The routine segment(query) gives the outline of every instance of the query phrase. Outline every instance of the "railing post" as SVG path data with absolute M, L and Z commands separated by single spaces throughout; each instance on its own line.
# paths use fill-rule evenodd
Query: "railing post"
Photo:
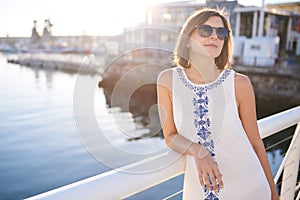
M 290 151 L 288 155 L 285 156 L 287 156 L 285 166 L 284 164 L 284 169 L 283 173 L 281 190 L 280 197 L 281 200 L 289 200 L 294 199 L 295 193 L 295 189 L 297 182 L 297 177 L 298 173 L 295 172 L 297 172 L 299 167 L 300 151 L 300 123 L 298 123 L 298 124 L 295 131 L 294 136 L 291 142 L 290 147 Z

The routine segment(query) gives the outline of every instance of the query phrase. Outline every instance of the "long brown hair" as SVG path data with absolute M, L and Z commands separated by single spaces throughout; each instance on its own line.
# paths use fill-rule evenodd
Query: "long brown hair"
M 174 60 L 175 64 L 189 69 L 189 50 L 188 46 L 191 34 L 195 28 L 195 26 L 203 24 L 212 16 L 217 16 L 221 18 L 223 23 L 224 27 L 230 29 L 229 37 L 225 39 L 222 50 L 219 56 L 215 58 L 215 62 L 216 66 L 220 69 L 231 68 L 229 62 L 231 57 L 232 51 L 232 33 L 228 15 L 224 10 L 208 8 L 205 8 L 197 11 L 189 17 L 185 23 L 182 28 L 175 48 L 174 55 Z

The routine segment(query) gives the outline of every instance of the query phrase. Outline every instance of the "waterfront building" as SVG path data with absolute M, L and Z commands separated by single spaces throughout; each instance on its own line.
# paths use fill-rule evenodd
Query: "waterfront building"
M 279 53 L 288 52 L 292 54 L 300 55 L 300 48 L 299 19 L 299 15 L 293 12 L 285 10 L 281 10 L 273 8 L 269 8 L 267 7 L 245 7 L 235 8 L 234 11 L 236 15 L 235 37 L 242 36 L 246 36 L 247 38 L 264 37 L 279 37 Z
M 234 63 L 237 59 L 241 65 L 242 60 L 248 60 L 247 65 L 258 65 L 270 67 L 275 65 L 279 59 L 279 56 L 294 55 L 300 55 L 300 50 L 299 19 L 299 15 L 295 12 L 275 8 L 261 7 L 246 7 L 241 5 L 236 1 L 208 0 L 204 4 L 197 1 L 183 1 L 158 4 L 149 8 L 145 15 L 145 22 L 137 27 L 124 29 L 124 39 L 121 45 L 121 51 L 127 51 L 133 49 L 139 49 L 151 47 L 162 49 L 171 53 L 174 49 L 177 37 L 182 26 L 188 17 L 195 11 L 204 7 L 215 7 L 224 8 L 230 15 L 230 22 L 232 27 L 235 44 L 234 45 L 236 49 L 235 54 L 239 48 L 241 53 L 246 55 L 235 55 Z M 251 43 L 252 48 L 253 54 L 259 55 L 260 59 L 256 56 L 245 58 L 249 52 L 244 52 L 245 43 Z M 262 45 L 270 45 L 268 52 L 263 52 Z
M 264 7 L 271 9 L 284 10 L 289 11 L 295 14 L 300 15 L 300 1 L 295 1 L 297 2 L 292 2 L 276 3 L 268 4 Z
M 168 51 L 172 52 L 175 46 L 176 41 L 183 24 L 190 15 L 195 11 L 207 6 L 211 7 L 215 7 L 224 8 L 230 15 L 230 22 L 233 27 L 235 27 L 235 14 L 233 11 L 234 8 L 242 6 L 236 1 L 208 0 L 204 3 L 197 1 L 182 1 L 163 3 L 152 6 L 147 9 L 145 16 L 145 22 L 139 26 L 134 28 L 130 27 L 124 29 L 124 40 L 121 46 L 121 51 L 125 51 L 129 49 L 141 48 L 150 47 L 159 48 Z

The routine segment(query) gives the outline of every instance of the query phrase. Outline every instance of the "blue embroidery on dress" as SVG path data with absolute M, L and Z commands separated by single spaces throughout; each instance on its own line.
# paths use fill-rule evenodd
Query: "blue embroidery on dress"
M 219 198 L 212 192 L 208 192 L 210 193 L 206 196 L 204 200 L 219 200 Z
M 210 138 L 211 132 L 211 122 L 208 115 L 209 96 L 208 96 L 207 92 L 217 87 L 224 82 L 227 77 L 231 72 L 231 70 L 227 69 L 223 72 L 222 76 L 215 81 L 209 84 L 201 86 L 202 85 L 194 85 L 186 78 L 182 69 L 178 67 L 176 69 L 179 75 L 179 77 L 186 87 L 193 91 L 194 95 L 193 101 L 194 111 L 195 116 L 194 123 L 196 129 L 196 133 L 198 137 L 198 143 L 202 145 L 207 148 L 207 149 L 215 160 L 215 154 L 214 149 L 215 147 L 214 140 Z M 208 190 L 207 187 L 204 187 L 205 199 L 203 200 L 220 200 L 218 199 L 220 188 L 218 184 L 218 192 Z M 212 185 L 211 179 L 209 180 L 211 187 Z

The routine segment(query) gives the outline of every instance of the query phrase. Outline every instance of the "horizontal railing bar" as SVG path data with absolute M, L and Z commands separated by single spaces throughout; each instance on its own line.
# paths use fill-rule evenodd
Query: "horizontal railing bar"
M 258 124 L 259 130 L 260 133 L 262 138 L 265 138 L 273 134 L 283 130 L 292 126 L 300 122 L 300 106 L 297 106 L 297 107 L 281 112 L 265 118 L 258 120 Z M 290 120 L 285 120 L 288 119 Z
M 142 191 L 179 175 L 184 172 L 185 164 L 185 157 L 173 151 L 167 152 L 133 164 L 117 169 L 83 180 L 74 183 L 30 198 L 30 200 L 36 199 L 59 200 L 69 199 L 78 200 L 83 198 L 91 200 L 96 199 L 121 199 L 126 198 L 134 194 Z M 271 116 L 258 121 L 259 130 L 263 139 L 271 135 L 294 125 L 300 121 L 300 106 L 294 108 Z M 132 172 L 138 172 L 136 173 L 130 173 Z
M 169 151 L 159 155 L 134 163 L 118 169 L 112 170 L 102 174 L 70 184 L 48 192 L 29 198 L 28 200 L 42 199 L 53 200 L 66 200 L 64 199 L 81 200 L 84 196 L 84 199 L 121 199 L 126 198 L 134 194 L 142 191 L 150 187 L 182 174 L 185 167 L 185 157 L 173 151 Z
M 288 140 L 292 139 L 293 137 L 293 135 L 290 136 L 285 138 L 267 147 L 266 150 L 267 151 L 282 143 L 287 141 Z
M 169 199 L 174 197 L 178 195 L 183 192 L 183 190 L 179 190 L 181 191 L 176 192 L 173 194 L 161 200 L 169 200 Z

